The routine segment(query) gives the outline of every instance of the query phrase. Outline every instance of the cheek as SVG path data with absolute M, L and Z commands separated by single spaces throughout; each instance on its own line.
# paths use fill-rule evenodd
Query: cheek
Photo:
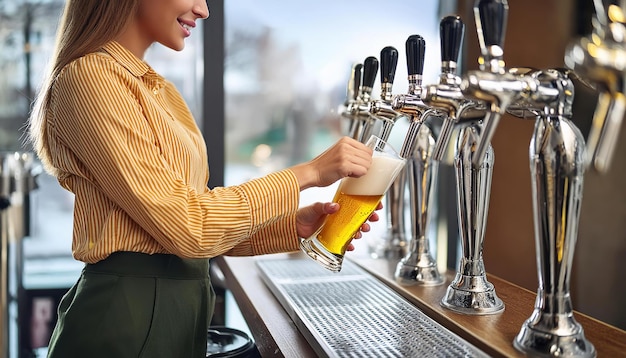
M 172 0 L 143 0 L 139 5 L 136 18 L 141 22 L 143 26 L 155 27 L 162 26 L 168 18 L 176 18 L 176 15 L 171 15 L 173 11 Z
M 176 19 L 173 15 L 168 19 L 165 11 L 159 11 L 160 7 L 155 6 L 153 7 L 147 6 L 139 11 L 138 11 L 136 19 L 138 25 L 142 32 L 155 40 L 159 38 L 163 31 L 171 31 L 169 29 L 176 23 Z M 159 1 L 155 3 L 161 3 Z
M 148 6 L 142 6 L 144 5 L 140 6 L 135 17 L 135 20 L 139 26 L 143 29 L 148 29 L 155 21 L 155 15 L 153 10 Z

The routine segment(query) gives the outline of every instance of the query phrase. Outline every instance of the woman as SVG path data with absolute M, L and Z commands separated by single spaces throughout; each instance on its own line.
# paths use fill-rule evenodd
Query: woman
M 208 17 L 207 2 L 198 0 L 67 0 L 50 69 L 35 104 L 30 123 L 30 137 L 43 164 L 62 186 L 75 194 L 74 223 L 72 251 L 75 258 L 86 263 L 80 278 L 59 304 L 59 316 L 49 349 L 49 357 L 205 357 L 206 335 L 212 312 L 214 295 L 207 276 L 208 259 L 217 255 L 254 255 L 298 250 L 299 238 L 311 235 L 327 215 L 338 211 L 338 204 L 318 203 L 298 209 L 299 191 L 314 186 L 326 186 L 345 176 L 362 176 L 371 164 L 371 150 L 359 142 L 345 137 L 313 160 L 237 186 L 209 190 L 206 186 L 209 174 L 204 141 L 184 101 L 176 89 L 142 60 L 147 49 L 156 41 L 174 50 L 182 50 L 197 21 Z M 375 213 L 369 221 L 379 219 Z M 360 229 L 370 230 L 367 223 Z

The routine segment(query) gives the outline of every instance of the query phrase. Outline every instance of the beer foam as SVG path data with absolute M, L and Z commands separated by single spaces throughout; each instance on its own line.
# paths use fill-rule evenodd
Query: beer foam
M 345 194 L 354 195 L 383 195 L 387 190 L 405 164 L 406 160 L 399 158 L 391 157 L 383 153 L 376 152 L 372 159 L 372 164 L 364 176 L 357 178 L 344 178 L 341 183 L 339 190 Z

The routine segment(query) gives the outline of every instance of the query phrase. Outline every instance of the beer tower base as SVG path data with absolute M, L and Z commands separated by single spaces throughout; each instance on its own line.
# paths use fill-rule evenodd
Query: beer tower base
M 333 272 L 340 272 L 341 268 L 342 268 L 343 256 L 341 255 L 334 254 L 325 249 L 323 245 L 315 238 L 311 238 L 307 239 L 302 239 L 300 246 L 301 250 L 324 267 L 325 268 Z
M 413 285 L 432 286 L 442 285 L 445 281 L 443 277 L 438 270 L 438 269 L 434 260 L 428 261 L 426 259 L 426 265 L 420 262 L 413 264 L 403 258 L 397 265 L 394 277 L 399 284 L 407 286 Z
M 533 327 L 534 322 L 526 321 L 521 330 L 513 342 L 516 349 L 530 356 L 541 357 L 552 357 L 561 356 L 565 357 L 592 358 L 597 356 L 595 348 L 585 337 L 582 327 L 577 323 L 572 327 L 568 328 L 574 331 L 569 335 L 562 335 Z
M 449 286 L 445 296 L 441 301 L 441 305 L 446 308 L 456 312 L 471 315 L 484 315 L 501 313 L 504 309 L 504 303 L 496 294 L 493 284 L 487 281 L 486 276 L 470 276 L 457 273 L 456 277 Z

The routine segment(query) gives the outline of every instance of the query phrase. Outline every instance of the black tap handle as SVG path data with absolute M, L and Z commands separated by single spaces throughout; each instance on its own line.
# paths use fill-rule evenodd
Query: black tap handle
M 508 10 L 508 4 L 507 0 L 476 0 L 474 7 L 474 13 L 481 51 L 485 52 L 488 47 L 496 45 L 503 49 L 506 29 L 506 25 Z
M 379 62 L 375 57 L 371 56 L 364 60 L 363 68 L 362 85 L 364 87 L 373 88 L 378 70 Z
M 451 15 L 443 18 L 440 23 L 441 56 L 443 62 L 450 61 L 457 62 L 459 57 L 460 49 L 463 39 L 465 26 L 460 17 L 455 15 Z
M 353 101 L 358 99 L 359 94 L 359 90 L 361 87 L 362 76 L 362 72 L 363 64 L 358 63 L 353 65 L 351 73 L 350 83 L 348 85 L 348 99 Z
M 397 67 L 398 59 L 398 53 L 397 49 L 391 46 L 387 46 L 381 50 L 380 57 L 381 83 L 393 84 Z
M 410 35 L 406 41 L 405 45 L 406 49 L 406 53 L 407 67 L 408 75 L 422 75 L 423 73 L 425 54 L 425 41 L 423 37 L 419 35 Z

